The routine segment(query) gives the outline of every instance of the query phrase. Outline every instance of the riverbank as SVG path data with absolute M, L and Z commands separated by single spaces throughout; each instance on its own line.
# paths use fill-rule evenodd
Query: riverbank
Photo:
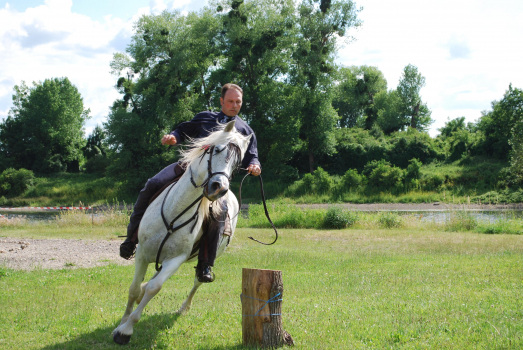
M 438 202 L 432 203 L 368 203 L 364 204 L 348 203 L 307 204 L 295 204 L 299 208 L 322 209 L 327 209 L 334 206 L 339 206 L 346 210 L 355 211 L 446 211 L 451 210 L 474 211 L 523 211 L 523 203 L 493 204 L 457 204 Z M 83 209 L 83 211 L 88 212 L 100 213 L 114 210 L 131 212 L 134 209 L 132 205 L 102 205 L 94 206 L 89 209 Z M 18 208 L 0 208 L 0 213 L 12 213 L 17 212 L 21 213 L 30 212 L 60 212 L 64 209 L 49 209 L 30 207 L 20 207 Z M 248 209 L 251 204 L 242 204 L 242 209 Z

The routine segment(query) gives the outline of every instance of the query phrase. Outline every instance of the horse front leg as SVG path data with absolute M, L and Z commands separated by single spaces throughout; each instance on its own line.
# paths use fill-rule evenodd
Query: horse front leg
M 139 299 L 142 291 L 141 284 L 143 280 L 147 270 L 148 266 L 147 262 L 143 259 L 142 255 L 137 251 L 135 263 L 135 273 L 129 290 L 127 306 L 121 321 L 120 325 L 126 323 L 129 316 L 132 312 L 134 307 L 134 303 Z M 140 250 L 140 246 L 138 246 L 138 250 Z M 116 330 L 116 328 L 113 332 L 113 335 Z
M 113 332 L 113 340 L 117 343 L 123 345 L 128 343 L 133 333 L 134 325 L 140 320 L 142 312 L 147 304 L 161 289 L 164 282 L 174 274 L 185 260 L 185 256 L 181 256 L 162 262 L 162 268 L 160 272 L 147 283 L 143 297 L 137 307 L 127 318 L 124 323 L 123 318 L 121 323 Z M 136 298 L 131 302 L 129 298 L 128 309 L 130 305 L 132 311 L 132 306 L 134 302 L 140 295 L 141 288 L 140 281 L 137 289 Z
M 190 292 L 189 295 L 180 308 L 177 312 L 177 313 L 182 315 L 187 313 L 188 312 L 191 306 L 192 302 L 192 300 L 198 289 L 203 283 L 198 281 L 198 280 L 195 276 L 193 287 Z

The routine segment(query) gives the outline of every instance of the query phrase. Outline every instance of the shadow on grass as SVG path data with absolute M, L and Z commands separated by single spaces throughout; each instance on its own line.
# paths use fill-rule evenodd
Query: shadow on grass
M 160 314 L 148 316 L 147 318 L 143 317 L 137 325 L 132 336 L 129 344 L 124 346 L 119 345 L 113 342 L 112 331 L 117 327 L 117 323 L 107 327 L 99 328 L 91 332 L 82 334 L 64 342 L 40 348 L 44 350 L 65 350 L 69 349 L 73 350 L 112 349 L 140 349 L 151 348 L 159 334 L 175 322 L 181 316 L 177 314 Z
M 107 327 L 99 328 L 91 332 L 80 335 L 64 342 L 43 347 L 42 350 L 82 350 L 105 349 L 146 349 L 150 348 L 154 345 L 159 334 L 179 319 L 180 315 L 176 314 L 161 314 L 159 315 L 153 315 L 142 318 L 135 329 L 133 335 L 129 344 L 122 346 L 113 342 L 112 331 L 118 326 L 115 324 Z M 193 349 L 204 350 L 245 350 L 256 349 L 251 347 L 246 347 L 241 344 L 211 347 L 195 343 Z M 176 339 L 173 339 L 173 348 L 177 350 Z M 207 330 L 212 334 L 212 329 Z

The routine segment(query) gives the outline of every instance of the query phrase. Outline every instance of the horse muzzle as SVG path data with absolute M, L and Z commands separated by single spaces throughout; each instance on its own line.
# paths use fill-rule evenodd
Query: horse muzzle
M 204 188 L 203 193 L 205 197 L 211 201 L 215 201 L 225 195 L 229 189 L 229 181 L 227 177 L 223 175 L 215 175 L 209 179 L 208 184 Z

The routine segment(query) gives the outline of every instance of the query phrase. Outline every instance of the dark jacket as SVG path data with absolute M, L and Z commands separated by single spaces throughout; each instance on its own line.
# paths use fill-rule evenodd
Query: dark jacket
M 257 143 L 256 137 L 253 130 L 238 116 L 232 117 L 228 117 L 223 112 L 219 112 L 203 111 L 205 112 L 198 113 L 191 121 L 180 123 L 175 130 L 170 133 L 176 137 L 178 143 L 181 143 L 186 140 L 187 136 L 193 138 L 200 138 L 208 136 L 216 127 L 220 123 L 226 123 L 232 120 L 236 121 L 235 126 L 238 131 L 245 136 L 252 135 L 246 152 L 242 161 L 242 167 L 246 169 L 249 165 L 254 164 L 261 166 L 258 158 Z

